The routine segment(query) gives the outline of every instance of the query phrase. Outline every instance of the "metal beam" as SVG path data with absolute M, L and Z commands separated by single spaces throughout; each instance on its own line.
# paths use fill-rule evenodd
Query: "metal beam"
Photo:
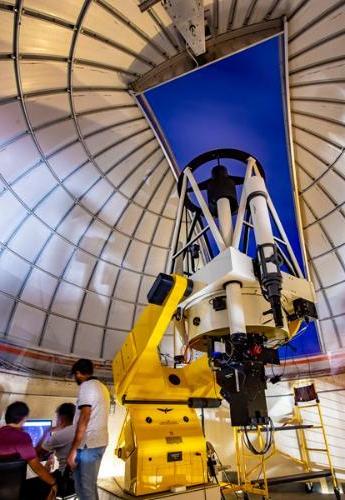
M 98 263 L 97 260 L 90 274 L 88 282 L 86 288 L 89 288 L 96 271 Z M 85 290 L 80 306 L 77 319 L 81 317 L 87 294 Z M 99 255 L 101 258 L 111 236 L 110 232 L 101 248 Z M 161 158 L 156 164 L 152 170 L 150 171 L 149 176 L 153 174 L 160 165 L 162 161 Z M 101 346 L 101 350 L 100 355 L 103 356 L 103 351 L 106 329 L 103 329 L 103 336 Z M 108 320 L 112 304 L 113 303 L 109 302 L 108 313 L 107 311 L 106 317 Z M 74 332 L 74 338 L 76 338 L 77 332 L 77 323 Z M 118 273 L 119 275 L 121 269 L 125 268 L 125 266 L 119 266 L 120 269 Z M 138 187 L 136 192 L 138 192 L 142 185 L 142 184 Z M 140 284 L 142 280 L 142 275 L 139 280 Z M 110 296 L 114 296 L 115 291 L 114 291 L 112 295 Z M 131 238 L 128 245 L 130 246 Z M 164 179 L 164 173 L 162 177 Z M 116 278 L 114 282 L 117 282 Z M 143 179 L 143 184 L 145 181 Z M 137 301 L 135 299 L 135 304 Z M 75 343 L 73 341 L 72 345 Z
M 333 311 L 332 306 L 325 291 L 322 290 L 321 293 L 325 302 L 327 308 L 332 318 L 333 316 Z M 333 326 L 339 346 L 341 346 L 342 345 L 339 331 L 338 326 L 334 319 L 332 319 Z M 313 262 L 314 261 L 309 260 L 310 264 L 317 279 L 322 288 L 322 285 L 323 287 L 322 281 L 318 272 Z M 325 347 L 326 344 L 326 339 L 323 338 L 323 334 L 322 336 L 322 342 Z M 322 317 L 319 321 L 323 321 Z
M 292 109 L 291 111 L 293 114 L 315 119 L 336 125 L 338 126 L 345 127 L 345 122 L 341 121 L 331 118 L 321 115 L 313 113 L 302 111 Z
M 112 5 L 105 0 L 95 0 L 93 1 L 105 10 L 105 11 L 125 26 L 143 40 L 165 59 L 169 57 L 167 53 L 148 35 L 121 12 Z
M 326 167 L 325 171 L 323 172 L 318 176 L 313 178 L 313 181 L 307 186 L 301 190 L 302 195 L 303 194 L 311 188 L 314 184 L 319 182 L 328 172 L 332 171 L 337 175 L 344 181 L 345 181 L 345 177 L 342 173 L 335 169 L 336 164 L 343 155 L 345 150 L 345 146 L 342 151 L 338 154 L 334 161 L 330 163 L 328 163 L 323 160 L 318 156 L 315 153 L 313 156 L 323 163 Z M 298 143 L 295 142 L 295 144 L 309 152 L 311 154 L 313 154 L 312 151 Z M 302 170 L 304 167 L 301 166 Z
M 206 52 L 203 56 L 203 62 L 201 66 L 236 52 L 265 39 L 282 32 L 283 28 L 283 23 L 282 19 L 274 19 L 276 20 L 266 21 L 247 26 L 221 34 L 206 41 Z M 172 57 L 146 73 L 141 77 L 130 84 L 130 86 L 135 93 L 141 93 L 148 89 L 186 73 L 194 69 L 194 62 L 190 57 L 186 50 Z
M 338 142 L 336 142 L 332 139 L 326 137 L 320 134 L 314 130 L 309 129 L 305 127 L 300 126 L 293 122 L 292 126 L 294 129 L 299 130 L 306 133 L 311 135 L 333 146 L 339 150 L 343 150 L 343 145 Z
M 37 305 L 22 299 L 7 292 L 0 290 L 0 294 L 5 296 L 11 299 L 16 303 L 25 305 L 39 311 L 43 312 L 47 312 L 45 309 Z M 53 311 L 50 311 L 49 315 L 58 317 L 69 320 L 75 323 L 75 318 Z M 101 329 L 105 327 L 105 325 L 95 323 L 86 321 L 80 320 L 80 323 L 83 324 Z M 108 331 L 109 330 L 122 331 L 127 333 L 129 331 L 122 328 L 107 326 Z M 113 300 L 116 302 L 116 299 Z
M 305 204 L 311 213 L 315 220 L 316 221 L 314 222 L 319 224 L 320 228 L 324 235 L 328 243 L 331 247 L 335 247 L 335 244 L 333 240 L 322 222 L 317 220 L 317 217 L 314 211 L 303 195 L 301 195 Z M 341 257 L 341 256 L 337 250 L 335 250 L 335 254 L 338 261 L 343 271 L 345 272 L 345 264 Z M 308 226 L 309 228 L 309 223 Z
M 35 270 L 37 270 L 56 280 L 60 280 L 60 281 L 69 285 L 72 285 L 85 292 L 98 295 L 105 298 L 112 298 L 112 296 L 105 293 L 101 291 L 96 291 L 90 288 L 84 287 L 77 283 L 73 282 L 65 277 L 60 277 L 44 268 L 37 263 L 34 263 L 10 247 L 8 243 L 4 243 L 0 242 L 1 252 L 3 253 L 8 252 L 27 264 Z M 141 276 L 145 276 L 149 278 L 156 278 L 156 275 L 139 271 L 124 265 L 124 269 Z M 100 256 L 101 257 L 97 257 L 97 263 L 104 262 L 114 267 L 119 268 L 119 265 Z M 122 298 L 117 298 L 118 301 L 130 304 L 132 304 L 132 302 L 126 299 Z M 143 303 L 139 303 L 139 305 L 146 305 Z M 82 248 L 78 249 L 82 251 Z
M 345 4 L 344 0 L 340 0 L 335 4 L 325 9 L 322 13 L 317 16 L 313 18 L 308 22 L 307 23 L 303 23 L 303 27 L 298 30 L 292 35 L 288 38 L 289 43 L 291 42 L 301 35 L 304 34 L 311 28 L 317 24 L 337 10 L 341 7 L 345 5 Z M 331 20 L 328 21 L 331 22 Z
M 341 56 L 336 56 L 325 59 L 319 60 L 317 61 L 295 69 L 292 69 L 289 73 L 290 77 L 301 72 L 331 64 L 345 61 L 345 56 L 343 55 L 339 55 Z
M 290 88 L 295 88 L 309 86 L 330 85 L 340 85 L 345 83 L 345 79 L 343 78 L 334 78 L 330 79 L 318 80 L 307 81 L 303 81 L 295 83 L 290 84 Z
M 332 33 L 321 39 L 307 46 L 302 48 L 294 53 L 289 57 L 289 61 L 291 61 L 300 56 L 310 51 L 338 38 L 344 35 L 345 33 L 345 29 L 338 31 L 334 33 Z
M 141 12 L 145 12 L 146 11 L 160 2 L 162 0 L 140 0 L 139 7 Z

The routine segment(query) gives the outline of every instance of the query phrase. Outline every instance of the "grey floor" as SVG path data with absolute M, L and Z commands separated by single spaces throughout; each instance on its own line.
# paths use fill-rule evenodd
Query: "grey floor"
M 282 493 L 276 492 L 271 494 L 271 499 L 274 500 L 317 500 L 315 499 L 322 500 L 334 500 L 336 495 L 327 494 L 313 493 L 309 494 L 294 492 L 286 492 Z M 249 495 L 250 500 L 260 500 L 260 497 L 256 495 Z M 236 499 L 236 495 L 227 495 L 226 498 L 228 500 Z M 238 500 L 243 500 L 242 494 L 237 496 Z M 342 498 L 345 498 L 343 495 L 342 494 Z
M 270 498 L 273 500 L 317 500 L 335 500 L 336 498 L 334 494 L 323 494 L 316 492 L 306 494 L 303 490 L 299 491 L 294 490 L 288 491 L 271 491 Z M 234 499 L 243 500 L 242 494 L 238 494 L 237 497 L 233 494 L 226 496 L 226 500 L 232 500 Z M 261 497 L 257 495 L 249 495 L 250 500 L 261 500 Z M 345 495 L 341 493 L 341 498 L 345 500 Z

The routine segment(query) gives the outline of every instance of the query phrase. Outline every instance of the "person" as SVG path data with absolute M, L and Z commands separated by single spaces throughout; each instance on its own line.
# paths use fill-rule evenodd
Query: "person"
M 110 406 L 110 396 L 106 386 L 93 376 L 94 367 L 92 361 L 87 359 L 80 359 L 72 366 L 72 372 L 79 387 L 77 399 L 77 407 L 74 420 L 75 430 L 74 438 L 71 449 L 67 458 L 67 463 L 74 472 L 75 489 L 80 500 L 98 500 L 97 483 L 97 479 L 102 457 L 108 442 L 108 418 Z
M 54 452 L 58 460 L 59 464 L 58 470 L 53 473 L 58 485 L 58 494 L 63 497 L 74 493 L 74 482 L 71 476 L 71 472 L 66 461 L 74 438 L 75 430 L 73 424 L 76 408 L 75 404 L 66 402 L 61 404 L 56 410 L 56 425 L 48 435 L 43 436 L 42 440 L 36 448 L 36 450 L 39 456 L 44 456 L 48 452 Z
M 57 487 L 55 478 L 45 468 L 40 462 L 35 451 L 30 435 L 23 430 L 23 426 L 29 414 L 29 408 L 25 402 L 17 401 L 8 406 L 5 413 L 5 419 L 6 425 L 0 428 L 0 456 L 2 459 L 7 458 L 16 458 L 25 460 L 38 477 L 26 480 L 23 486 L 22 498 L 26 500 L 44 500 L 48 498 L 55 498 Z
M 56 425 L 49 433 L 44 436 L 36 449 L 39 455 L 44 454 L 47 452 L 54 452 L 59 462 L 59 471 L 63 472 L 65 470 L 67 457 L 73 441 L 75 432 L 73 423 L 76 407 L 73 403 L 62 403 L 56 410 Z

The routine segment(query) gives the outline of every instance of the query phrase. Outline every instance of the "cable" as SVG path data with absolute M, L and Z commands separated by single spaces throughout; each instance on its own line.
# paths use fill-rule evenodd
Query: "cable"
M 258 450 L 253 444 L 250 439 L 248 434 L 249 426 L 244 426 L 243 431 L 244 431 L 243 438 L 244 443 L 248 450 L 252 452 L 255 455 L 264 455 L 268 452 L 272 445 L 273 441 L 274 425 L 272 420 L 269 416 L 268 418 L 270 425 L 265 427 L 265 431 L 266 437 L 265 443 L 262 449 Z M 258 425 L 254 426 L 258 429 Z
M 209 447 L 211 452 L 216 456 L 216 458 L 220 465 L 223 473 L 226 478 L 227 482 L 227 484 L 232 490 L 236 497 L 236 498 L 240 498 L 239 497 L 236 491 L 233 486 L 232 482 L 231 481 L 227 475 L 227 473 L 219 457 L 219 456 L 212 443 L 209 442 L 207 443 Z M 224 495 L 222 491 L 221 492 L 222 498 L 224 498 Z M 219 485 L 219 483 L 218 478 L 216 476 L 216 480 Z
M 188 55 L 189 55 L 196 65 L 197 68 L 199 65 L 198 61 L 197 60 L 192 53 L 191 51 L 190 53 L 190 48 L 188 44 L 186 42 L 186 51 Z

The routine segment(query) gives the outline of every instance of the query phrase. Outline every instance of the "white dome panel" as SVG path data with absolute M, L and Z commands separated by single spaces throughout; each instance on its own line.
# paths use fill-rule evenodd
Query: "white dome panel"
M 131 48 L 130 50 L 150 61 L 155 65 L 164 61 L 164 59 L 160 53 L 147 43 L 147 40 L 143 39 L 138 33 L 127 24 L 123 22 L 116 16 L 116 11 L 111 10 L 111 7 L 106 10 L 102 7 L 102 3 L 98 4 L 92 3 L 85 17 L 84 23 L 85 27 L 115 43 L 120 40 L 122 41 L 126 41 L 126 46 Z
M 21 223 L 25 218 L 27 216 L 27 212 L 21 203 L 15 198 L 11 192 L 7 191 L 1 194 L 0 201 L 0 211 L 1 215 L 0 222 L 0 229 L 1 239 L 4 243 L 10 238 L 15 228 L 19 228 Z
M 14 22 L 13 21 L 13 14 L 9 12 L 4 11 L 0 11 L 0 23 L 1 27 L 0 38 L 0 53 L 11 53 L 12 49 L 13 31 Z
M 95 87 L 92 92 L 83 92 L 82 90 L 74 89 L 73 96 L 73 101 L 75 109 L 78 114 L 95 111 L 105 110 L 111 108 L 116 111 L 117 107 L 123 105 L 135 105 L 132 96 L 126 92 L 116 90 L 117 86 L 113 91 L 110 87 L 103 90 L 98 87 Z
M 54 234 L 48 243 L 39 259 L 38 258 L 37 264 L 44 269 L 59 278 L 64 268 L 71 256 L 74 250 L 74 247 L 58 235 Z
M 344 5 L 338 6 L 342 3 L 337 0 L 331 0 L 326 3 L 320 2 L 314 0 L 304 7 L 299 13 L 302 14 L 307 15 L 313 24 L 307 30 L 305 25 L 299 27 L 298 18 L 291 22 L 289 50 L 292 54 L 300 51 L 313 44 L 317 43 L 327 37 L 334 36 L 335 33 L 342 29 L 345 23 L 345 14 Z M 316 22 L 319 15 L 320 17 L 320 21 Z
M 70 351 L 74 331 L 75 327 L 75 322 L 55 315 L 54 314 L 50 314 L 46 324 L 45 334 L 41 340 L 41 346 L 46 349 L 68 354 Z
M 51 307 L 52 311 L 59 314 L 69 318 L 70 319 L 76 319 L 83 294 L 82 290 L 76 286 L 70 284 L 65 282 L 61 282 L 56 290 Z
M 49 158 L 49 163 L 52 169 L 61 181 L 67 181 L 68 177 L 78 172 L 86 167 L 90 167 L 93 171 L 88 170 L 90 175 L 91 173 L 94 180 L 97 178 L 97 172 L 95 168 L 88 163 L 87 156 L 84 150 L 79 142 L 74 142 L 66 148 L 55 154 Z
M 66 93 L 61 93 L 50 96 L 38 96 L 26 98 L 25 103 L 28 116 L 33 127 L 36 131 L 40 128 L 44 128 L 55 123 L 63 122 L 67 121 L 71 118 L 70 113 L 70 107 L 68 97 Z
M 135 235 L 138 239 L 146 242 L 152 244 L 155 233 L 159 220 L 162 220 L 164 224 L 167 222 L 167 219 L 162 217 L 160 218 L 156 215 L 151 212 L 146 212 L 142 217 L 139 222 L 140 222 L 136 228 Z M 168 227 L 164 225 L 164 233 Z
M 6 329 L 15 301 L 9 297 L 0 292 L 0 326 L 2 334 L 3 335 L 6 330 Z
M 12 143 L 7 145 L 0 150 L 0 172 L 4 177 L 7 182 L 12 183 L 29 169 L 29 168 L 39 164 L 40 160 L 40 156 L 30 136 L 26 135 Z M 18 160 L 14 165 L 13 160 L 14 154 L 18 155 Z
M 73 121 L 69 119 L 69 120 L 62 123 L 57 123 L 43 129 L 38 130 L 36 135 L 39 143 L 45 155 L 51 153 L 57 149 L 66 146 L 72 140 L 77 138 Z
M 1 84 L 0 87 L 0 99 L 7 97 L 16 95 L 16 83 L 14 71 L 14 65 L 12 61 L 5 60 L 1 60 L 0 63 Z
M 102 36 L 92 32 L 92 36 L 81 34 L 79 37 L 75 55 L 79 59 L 89 59 L 91 54 L 91 59 L 97 63 L 107 65 L 111 61 L 116 61 L 116 67 L 125 70 L 130 69 L 130 71 L 139 74 L 144 73 L 153 66 L 147 62 L 137 61 L 135 53 L 129 53 L 125 50 L 121 50 L 121 44 L 117 43 L 113 44 L 107 39 Z
M 57 280 L 43 271 L 39 269 L 32 268 L 30 273 L 27 277 L 27 280 L 21 297 L 25 302 L 29 302 L 38 307 L 42 309 L 48 309 L 52 296 L 57 285 Z
M 9 341 L 63 353 L 111 359 L 146 302 L 146 295 L 157 273 L 166 269 L 178 200 L 175 179 L 157 140 L 132 94 L 131 84 L 152 70 L 164 79 L 168 70 L 185 57 L 185 44 L 160 2 L 142 14 L 136 0 L 97 0 L 84 9 L 82 0 L 49 1 L 43 0 L 24 0 L 24 10 L 14 11 L 13 2 L 4 2 L 0 11 L 0 72 L 2 76 L 0 88 L 0 229 L 3 242 L 0 261 L 0 289 L 1 333 Z M 289 36 L 289 62 L 294 147 L 303 225 L 312 277 L 318 290 L 322 341 L 326 349 L 338 349 L 342 344 L 342 324 L 345 307 L 342 297 L 345 269 L 345 213 L 344 98 L 345 63 L 344 4 L 338 0 L 323 2 L 316 0 L 245 0 L 241 1 L 207 0 L 205 6 L 212 35 L 239 28 L 251 31 L 251 25 L 287 16 Z M 170 349 L 172 337 L 168 337 L 164 349 Z
M 23 340 L 25 344 L 29 345 L 38 343 L 40 338 L 40 333 L 41 333 L 45 318 L 44 312 L 38 309 L 31 307 L 30 305 L 18 303 L 14 313 L 12 312 L 13 316 L 8 334 L 9 338 L 14 337 L 15 340 Z
M 51 233 L 47 227 L 42 224 L 39 220 L 33 217 L 28 217 L 22 225 L 19 231 L 16 232 L 8 244 L 9 247 L 23 257 L 31 262 L 35 261 L 42 250 L 42 248 L 46 243 L 51 235 Z
M 47 2 L 44 0 L 25 0 L 24 4 L 25 8 L 29 8 L 38 11 L 43 12 L 55 17 L 69 21 L 72 23 L 75 23 L 77 19 L 83 4 L 83 0 L 60 0 L 57 2 Z
M 74 202 L 70 195 L 60 186 L 58 186 L 48 195 L 50 196 L 41 201 L 40 205 L 36 208 L 35 212 L 38 217 L 48 225 L 52 229 L 56 229 L 60 224 L 63 219 L 70 211 L 74 205 Z
M 112 265 L 106 262 L 99 260 L 94 270 L 90 284 L 88 288 L 96 293 L 107 296 L 111 298 L 114 287 L 119 269 Z
M 127 335 L 127 332 L 114 330 L 107 330 L 104 337 L 103 355 L 102 357 L 107 360 L 112 360 L 116 352 L 118 352 L 123 344 Z
M 87 286 L 92 270 L 97 262 L 96 258 L 81 250 L 75 250 L 73 254 L 67 268 L 63 274 L 64 278 L 68 281 L 83 288 Z
M 67 87 L 67 65 L 65 61 L 62 62 L 58 61 L 58 62 L 46 60 L 41 61 L 37 60 L 22 60 L 20 63 L 20 68 L 23 90 L 24 94 L 44 92 L 47 88 L 52 89 L 63 89 Z M 51 106 L 57 112 L 61 112 L 60 106 L 54 105 L 54 99 L 50 96 L 39 96 L 40 100 L 47 102 L 47 107 Z M 37 97 L 32 99 L 36 101 Z
M 46 54 L 48 55 L 53 54 L 56 56 L 61 56 L 68 57 L 72 34 L 72 30 L 62 26 L 60 26 L 52 22 L 49 22 L 24 15 L 21 22 L 20 35 L 19 50 L 25 53 Z
M 105 325 L 106 316 L 110 305 L 109 299 L 103 296 L 100 296 L 94 293 L 86 293 L 83 301 L 79 316 L 82 321 L 104 325 Z
M 28 263 L 21 259 L 12 252 L 3 250 L 1 255 L 0 264 L 0 277 L 1 275 L 0 284 L 1 282 L 0 288 L 2 291 L 12 296 L 16 296 L 20 292 L 24 278 L 29 273 L 30 267 Z
M 5 144 L 6 142 L 10 142 L 23 133 L 26 129 L 25 121 L 23 117 L 21 109 L 19 104 L 15 102 L 10 103 L 2 107 L 1 114 L 3 121 L 0 126 L 0 144 Z
M 101 351 L 103 335 L 103 329 L 93 327 L 89 325 L 83 324 L 79 324 L 76 331 L 74 345 L 73 353 L 81 357 L 92 358 L 96 358 L 101 357 Z
M 121 269 L 118 274 L 117 278 L 116 289 L 115 294 L 116 298 L 135 303 L 137 291 L 139 286 L 140 276 L 139 274 L 125 269 Z
M 132 320 L 134 312 L 134 305 L 126 302 L 120 301 L 112 301 L 109 313 L 109 317 L 107 318 L 107 322 L 108 328 L 112 328 L 128 332 L 132 327 Z
M 51 173 L 47 168 L 43 162 L 37 168 L 33 169 L 20 179 L 13 185 L 13 190 L 23 201 L 26 205 L 32 209 L 58 184 Z

